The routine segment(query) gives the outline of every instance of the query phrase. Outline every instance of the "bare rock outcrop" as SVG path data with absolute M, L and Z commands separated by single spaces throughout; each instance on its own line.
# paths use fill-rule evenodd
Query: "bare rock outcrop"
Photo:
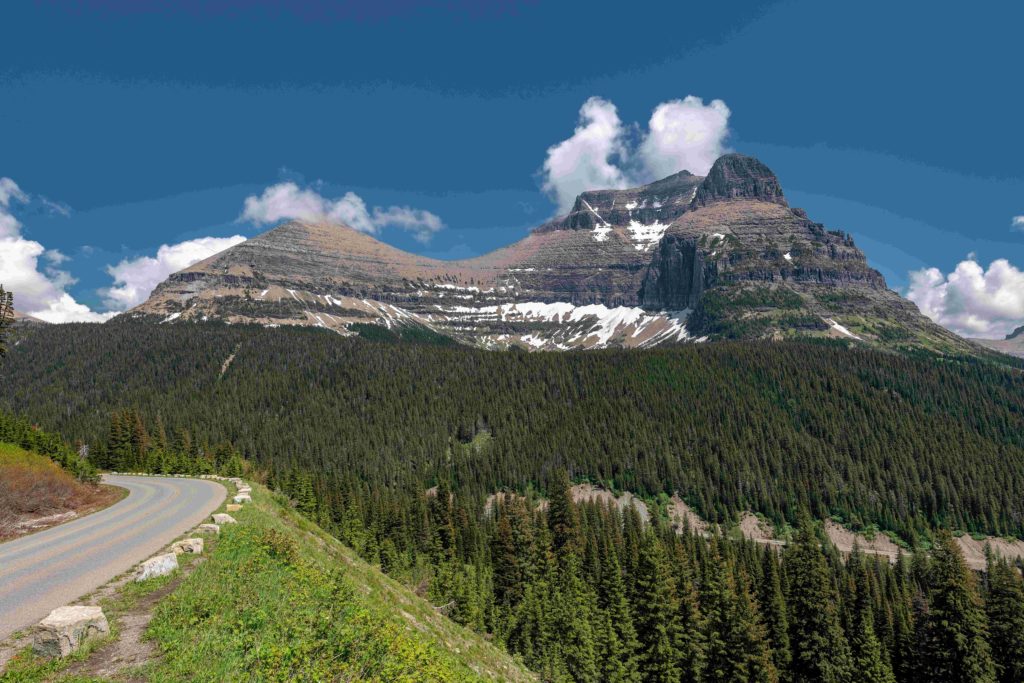
M 135 581 L 139 582 L 173 573 L 179 566 L 177 558 L 177 553 L 172 552 L 156 556 L 145 561 L 141 565 L 135 578 Z
M 65 657 L 76 651 L 89 640 L 109 633 L 109 625 L 101 608 L 97 606 L 64 606 L 54 610 L 40 622 L 34 638 L 33 649 L 37 654 L 47 657 Z
M 204 549 L 204 539 L 200 538 L 188 538 L 175 542 L 171 547 L 172 552 L 176 554 L 202 554 Z

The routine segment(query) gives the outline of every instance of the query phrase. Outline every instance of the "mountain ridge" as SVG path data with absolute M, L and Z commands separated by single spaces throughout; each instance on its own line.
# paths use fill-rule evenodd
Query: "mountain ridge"
M 392 327 L 421 326 L 469 344 L 498 349 L 516 347 L 545 350 L 609 347 L 635 347 L 729 338 L 834 337 L 884 347 L 910 347 L 957 353 L 970 353 L 978 348 L 931 322 L 891 289 L 847 235 L 811 221 L 803 210 L 790 207 L 776 175 L 758 159 L 732 153 L 719 158 L 705 178 L 685 171 L 637 188 L 581 192 L 569 213 L 541 224 L 520 241 L 472 259 L 445 261 L 410 254 L 344 225 L 290 221 L 168 277 L 145 302 L 125 315 L 168 322 L 215 319 L 233 323 L 319 326 L 350 335 L 356 322 Z

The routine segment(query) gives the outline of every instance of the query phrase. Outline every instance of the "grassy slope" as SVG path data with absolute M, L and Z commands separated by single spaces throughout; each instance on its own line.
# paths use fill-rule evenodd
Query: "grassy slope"
M 140 670 L 124 671 L 124 679 L 158 681 L 315 680 L 418 681 L 535 680 L 523 667 L 481 637 L 437 614 L 431 605 L 359 558 L 335 539 L 287 507 L 281 498 L 255 485 L 252 504 L 233 514 L 240 524 L 224 526 L 219 538 L 207 540 L 207 556 L 173 593 L 159 602 L 148 632 L 163 656 Z M 65 662 L 46 663 L 24 652 L 9 668 L 2 681 L 95 681 L 72 670 L 88 663 L 88 651 Z M 116 599 L 102 602 L 117 635 L 117 616 L 167 583 L 166 577 L 139 584 L 129 583 Z
M 113 503 L 121 497 L 118 491 L 81 482 L 48 457 L 27 451 L 16 445 L 0 442 L 0 540 L 5 540 L 19 534 L 16 524 L 20 520 L 36 518 L 71 511 L 86 513 Z
M 236 514 L 241 524 L 224 528 L 211 557 L 158 610 L 150 631 L 165 652 L 164 662 L 152 671 L 152 680 L 227 680 L 258 672 L 264 680 L 340 679 L 397 681 L 532 680 L 513 660 L 477 635 L 438 615 L 430 604 L 370 566 L 322 530 L 289 509 L 281 499 L 256 486 L 253 505 Z

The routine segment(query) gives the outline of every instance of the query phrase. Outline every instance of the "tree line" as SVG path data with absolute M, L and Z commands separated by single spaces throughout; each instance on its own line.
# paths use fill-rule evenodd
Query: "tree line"
M 987 534 L 1024 536 L 1024 379 L 1019 371 L 981 362 L 927 358 L 803 343 L 721 343 L 654 350 L 532 354 L 346 339 L 325 331 L 197 324 L 165 326 L 110 322 L 104 325 L 29 326 L 15 330 L 19 340 L 0 370 L 0 405 L 94 447 L 107 439 L 110 414 L 132 408 L 147 422 L 186 425 L 195 444 L 232 443 L 242 456 L 278 477 L 295 470 L 307 473 L 320 494 L 335 489 L 350 475 L 378 495 L 426 489 L 447 477 L 461 495 L 481 500 L 495 490 L 545 489 L 554 468 L 565 467 L 573 478 L 644 496 L 678 493 L 708 521 L 727 523 L 748 509 L 762 514 L 777 525 L 794 524 L 800 509 L 819 519 L 838 515 L 856 530 L 873 525 L 899 534 L 910 547 L 926 542 L 933 528 L 946 527 Z M 472 445 L 486 437 L 485 449 Z

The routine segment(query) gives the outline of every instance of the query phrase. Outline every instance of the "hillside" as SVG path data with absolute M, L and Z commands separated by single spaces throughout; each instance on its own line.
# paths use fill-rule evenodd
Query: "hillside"
M 1019 327 L 1009 334 L 1002 340 L 994 339 L 973 339 L 974 342 L 990 349 L 1012 356 L 1020 358 L 1024 358 L 1024 327 Z
M 646 347 L 699 340 L 834 337 L 873 347 L 919 349 L 951 354 L 976 353 L 981 349 L 934 324 L 888 287 L 847 234 L 829 230 L 789 204 L 773 171 L 757 160 L 732 153 L 717 160 L 706 178 L 682 172 L 634 189 L 584 191 L 568 214 L 539 226 L 519 242 L 474 259 L 442 261 L 406 253 L 344 225 L 291 221 L 168 277 L 144 304 L 121 316 L 163 323 L 214 320 L 270 326 L 316 326 L 351 335 L 356 324 L 425 328 L 468 344 L 497 349 L 564 350 L 577 348 Z
M 30 681 L 43 680 L 219 681 L 248 679 L 265 680 L 466 681 L 529 681 L 535 678 L 485 639 L 443 617 L 427 602 L 360 559 L 321 529 L 293 511 L 284 499 L 256 485 L 252 504 L 235 513 L 239 524 L 223 526 L 218 537 L 207 537 L 205 553 L 196 564 L 187 563 L 177 576 L 124 587 L 122 581 L 100 591 L 105 609 L 118 624 L 110 641 L 100 643 L 68 661 L 49 663 L 25 653 L 9 665 L 4 680 Z M 148 622 L 144 645 L 120 641 L 132 637 L 130 624 L 143 618 Z M 119 660 L 131 651 L 130 664 Z
M 120 498 L 119 491 L 87 481 L 81 481 L 48 457 L 25 450 L 0 438 L 0 542 L 61 523 L 111 504 Z
M 497 490 L 545 485 L 552 467 L 564 464 L 574 475 L 643 495 L 678 493 L 710 521 L 720 522 L 751 510 L 783 525 L 805 506 L 821 519 L 835 514 L 912 537 L 944 524 L 989 534 L 1024 534 L 1024 381 L 1019 372 L 967 359 L 944 363 L 845 347 L 839 343 L 726 343 L 637 352 L 513 354 L 432 345 L 360 341 L 317 330 L 215 325 L 160 326 L 123 324 L 26 327 L 0 372 L 0 403 L 90 445 L 93 460 L 104 463 L 112 412 L 136 407 L 149 429 L 163 428 L 168 443 L 207 443 L 231 442 L 279 479 L 304 472 L 329 506 L 347 506 L 344 491 L 355 490 L 367 505 L 385 490 L 421 491 L 450 475 L 464 494 L 480 499 Z M 486 433 L 485 453 L 466 446 Z

